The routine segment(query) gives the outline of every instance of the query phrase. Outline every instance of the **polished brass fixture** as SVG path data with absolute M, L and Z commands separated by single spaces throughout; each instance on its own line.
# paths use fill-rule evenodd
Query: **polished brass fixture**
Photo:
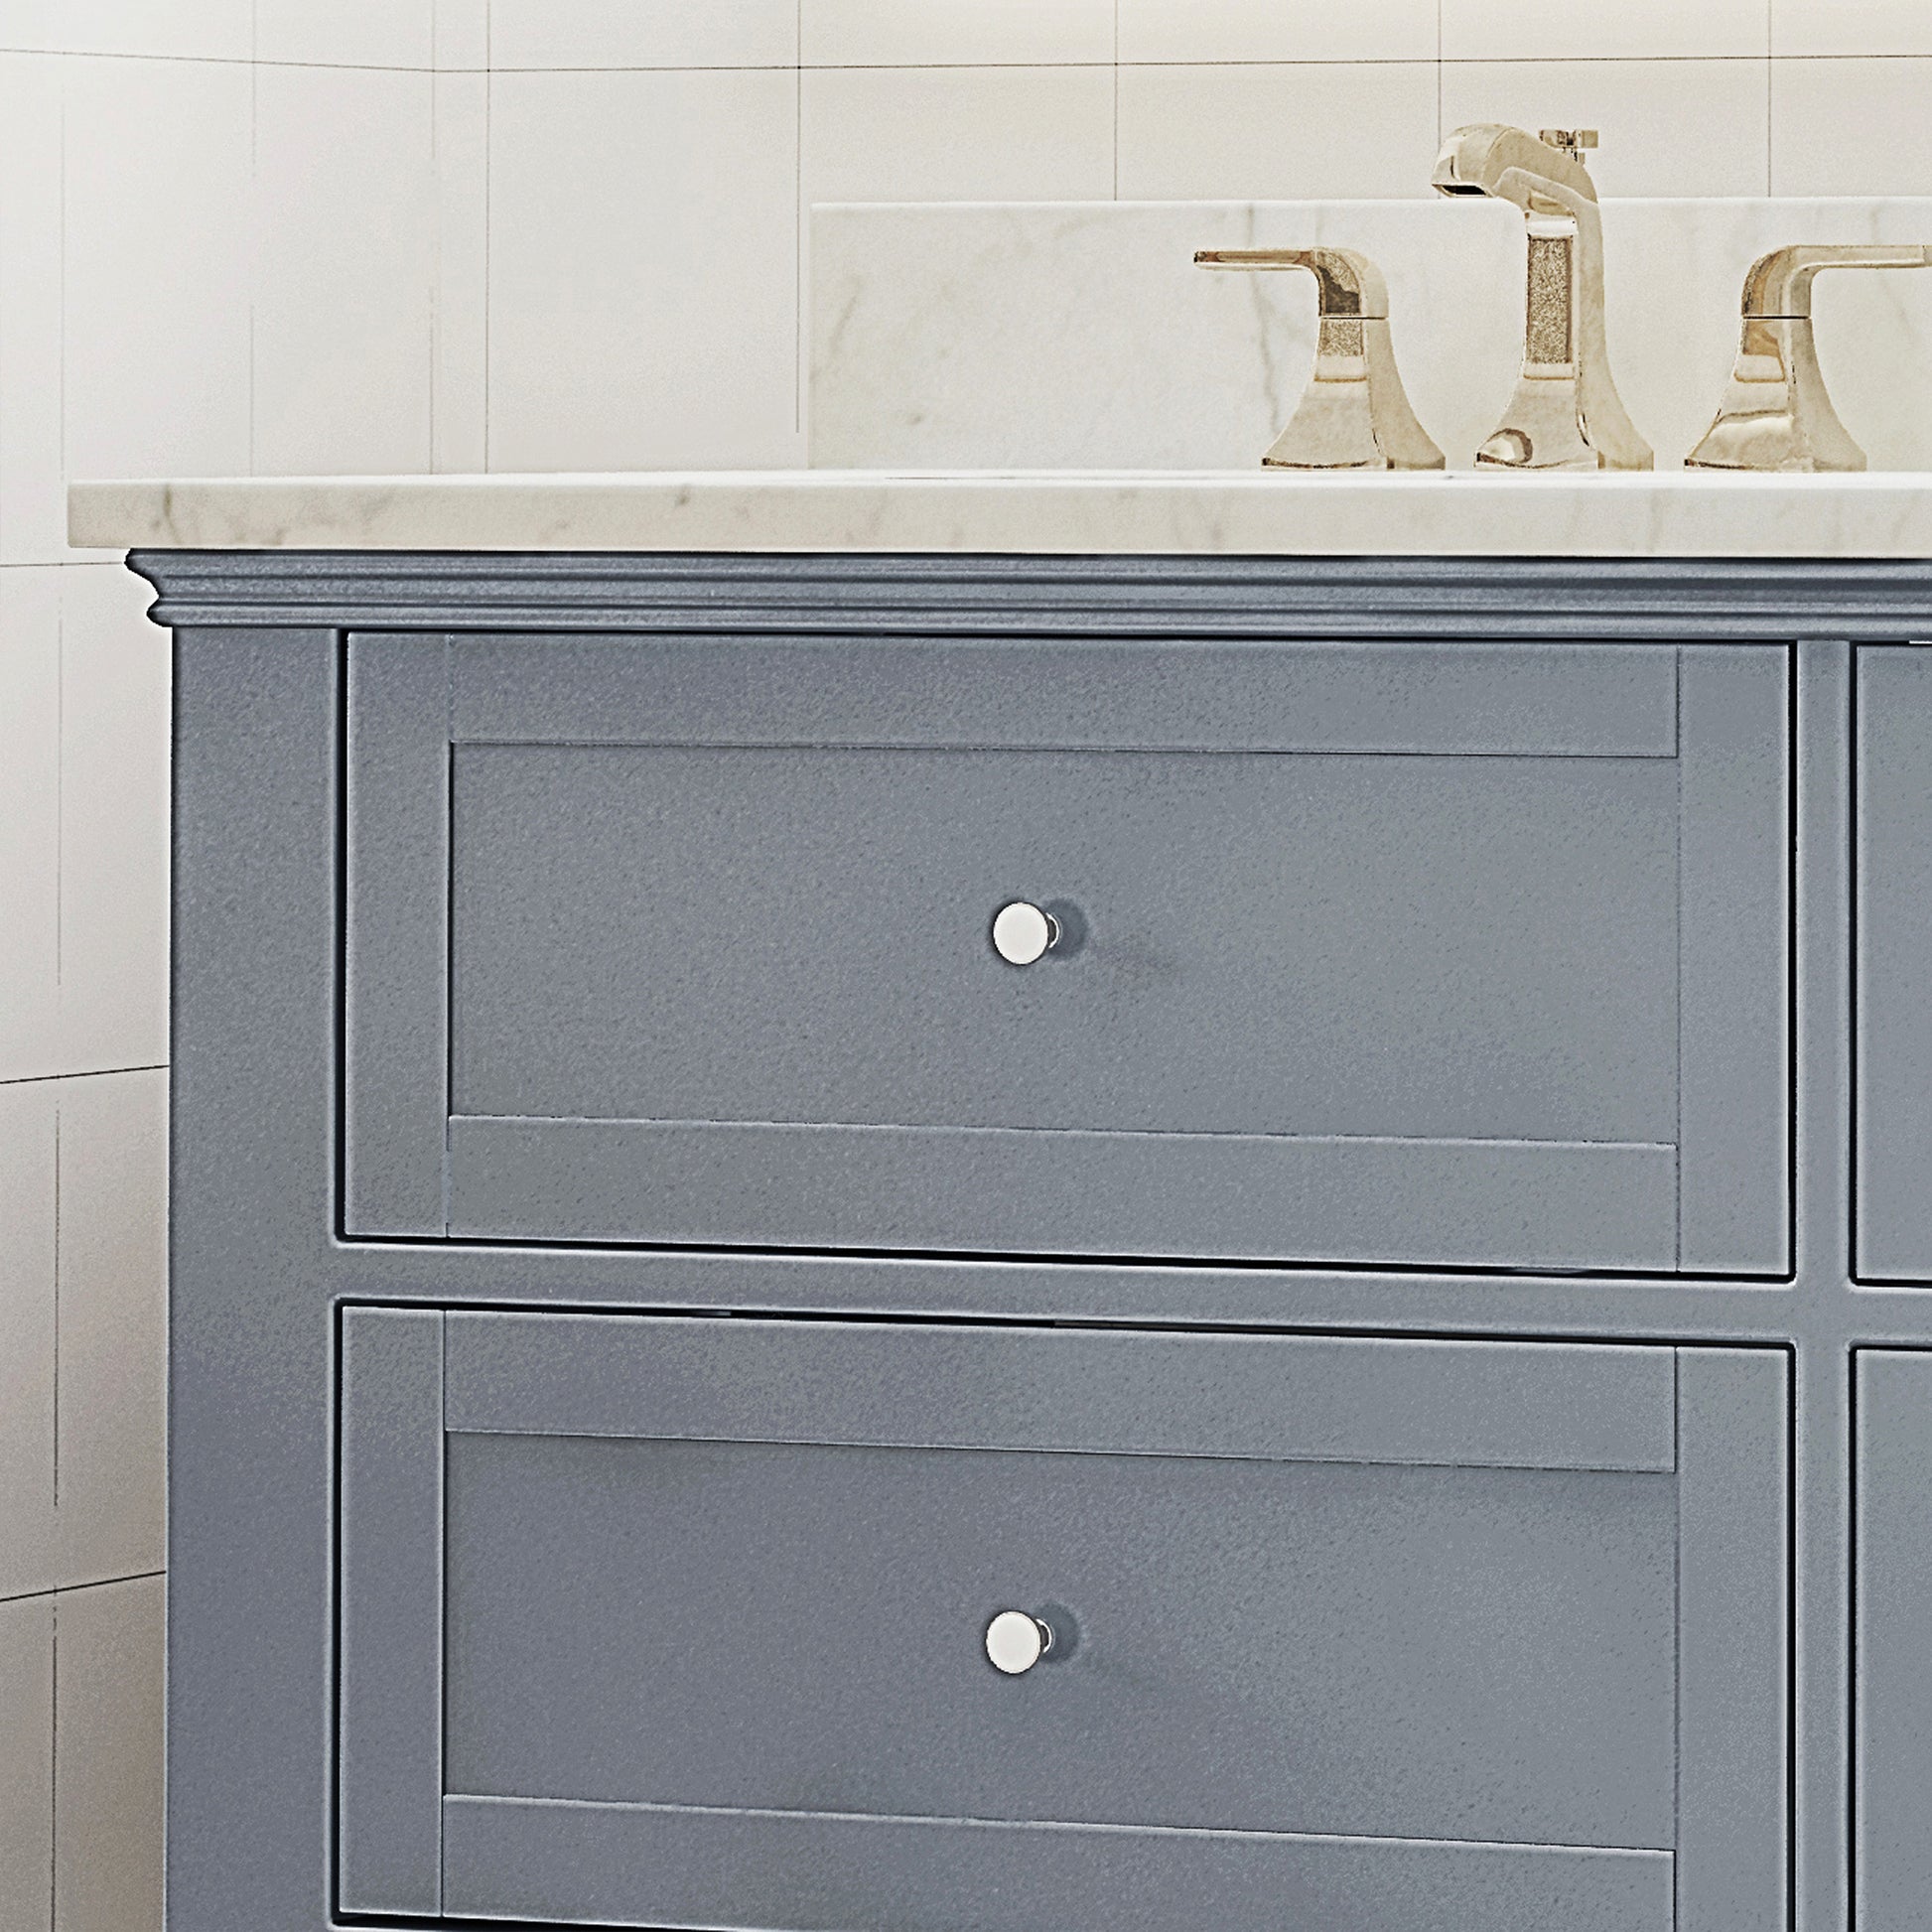
M 1868 459 L 1839 418 L 1828 392 L 1814 343 L 1811 285 L 1820 271 L 1835 268 L 1913 268 L 1932 265 L 1932 247 L 1861 244 L 1836 246 L 1794 245 L 1768 252 L 1753 263 L 1743 286 L 1741 343 L 1719 412 L 1709 431 L 1686 460 L 1686 467 L 1776 472 L 1844 472 L 1864 470 Z
M 1502 421 L 1478 451 L 1477 464 L 1525 471 L 1651 470 L 1655 456 L 1627 414 L 1611 375 L 1606 348 L 1602 234 L 1595 190 L 1582 157 L 1598 143 L 1595 130 L 1543 129 L 1539 137 L 1508 126 L 1476 123 L 1452 134 L 1437 162 L 1432 184 L 1445 196 L 1485 195 L 1509 202 L 1525 212 L 1529 238 L 1524 360 L 1517 388 Z
M 1200 250 L 1193 259 L 1202 268 L 1254 271 L 1307 270 L 1315 278 L 1318 304 L 1317 349 L 1311 379 L 1290 421 L 1261 461 L 1268 467 L 1322 470 L 1428 470 L 1445 468 L 1445 456 L 1416 418 L 1398 372 L 1390 335 L 1388 293 L 1382 275 L 1365 255 L 1341 247 Z

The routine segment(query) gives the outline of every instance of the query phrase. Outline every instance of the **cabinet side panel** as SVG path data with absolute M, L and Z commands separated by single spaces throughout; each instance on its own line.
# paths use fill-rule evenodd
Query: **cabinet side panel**
M 1855 1810 L 1857 1924 L 1861 1932 L 1916 1932 L 1925 1925 L 1932 1894 L 1932 1355 L 1865 1350 L 1857 1362 L 1856 1795 Z
M 336 739 L 341 648 L 330 630 L 189 628 L 177 632 L 171 1146 L 166 1850 L 169 1922 L 201 1932 L 251 1932 L 324 1923 L 330 1892 L 330 1611 L 334 1342 L 326 1233 L 334 1208 L 336 1029 L 329 998 L 336 919 Z
M 440 1908 L 442 1759 L 443 1316 L 437 1312 L 351 1309 L 345 1311 L 343 1344 L 341 1611 L 339 1786 L 341 1903 L 345 1910 L 437 1912 Z
M 344 1219 L 349 1233 L 441 1236 L 445 1228 L 443 1173 L 447 1110 L 448 649 L 442 636 L 381 635 L 350 638 L 347 663 L 346 902 L 345 1029 L 346 1129 Z
M 1679 1350 L 1679 1745 L 1676 1932 L 1772 1932 L 1787 1922 L 1789 1721 L 1788 1701 L 1789 1452 L 1788 1441 L 1789 1362 L 1782 1350 Z
M 1924 1101 L 1932 1086 L 1932 651 L 1910 647 L 1868 647 L 1858 652 L 1857 1012 L 1857 1273 L 1871 1279 L 1922 1279 L 1932 1272 L 1932 1109 Z
M 1789 651 L 1778 647 L 1698 645 L 1681 653 L 1680 1037 L 1680 1267 L 1694 1273 L 1781 1274 L 1789 1268 L 1790 1057 L 1789 1036 Z

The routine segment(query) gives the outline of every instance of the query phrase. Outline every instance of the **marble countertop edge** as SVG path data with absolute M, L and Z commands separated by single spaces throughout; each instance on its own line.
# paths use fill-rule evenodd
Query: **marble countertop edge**
M 169 480 L 77 483 L 69 489 L 69 539 L 77 548 L 319 551 L 1305 556 L 1443 556 L 1932 559 L 1932 471 L 1831 477 L 1695 473 L 1522 476 L 1465 472 L 1345 475 L 1273 472 L 784 470 L 523 475 Z

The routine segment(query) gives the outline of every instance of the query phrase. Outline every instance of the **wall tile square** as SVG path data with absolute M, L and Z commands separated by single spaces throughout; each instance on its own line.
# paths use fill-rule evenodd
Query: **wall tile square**
M 44 566 L 0 569 L 0 1080 L 16 1080 L 60 1070 L 59 941 L 61 568 Z
M 802 77 L 801 195 L 803 205 L 856 201 L 1109 200 L 1113 192 L 1113 70 L 1064 67 L 1034 69 L 983 68 L 808 69 Z
M 714 68 L 788 67 L 796 64 L 798 0 L 707 0 L 700 6 L 685 0 L 489 0 L 489 63 L 496 69 L 536 69 Z
M 806 65 L 856 66 L 1111 64 L 1115 57 L 1115 0 L 922 0 L 911 6 L 903 0 L 802 0 L 801 58 Z
M 0 1599 L 50 1587 L 58 1581 L 54 1533 L 55 1479 L 59 1081 L 35 1081 L 0 1086 Z M 6 1805 L 8 1732 L 0 1726 L 0 1810 Z M 0 1856 L 0 1901 L 7 1893 L 6 1859 Z M 0 1913 L 0 1925 L 15 1922 Z
M 1122 200 L 1255 200 L 1428 196 L 1437 151 L 1437 70 L 1432 63 L 1123 68 L 1120 74 L 1119 195 Z
M 163 1566 L 167 1274 L 166 1249 L 166 1074 L 157 1070 L 73 1078 L 60 1082 L 59 1281 L 60 1285 L 58 1484 L 64 1584 L 157 1571 Z
M 0 46 L 40 51 L 246 62 L 251 57 L 252 0 L 8 0 L 0 9 Z
M 489 463 L 496 471 L 753 466 L 790 461 L 796 450 L 796 75 L 788 72 L 666 72 L 493 74 L 491 79 L 489 288 Z
M 1772 188 L 1777 195 L 1932 195 L 1932 58 L 1777 61 L 1772 68 Z
M 0 55 L 0 563 L 54 562 L 66 555 L 62 454 L 62 187 L 63 62 L 52 56 Z
M 487 135 L 487 75 L 460 71 L 435 76 L 432 115 L 435 240 L 432 389 L 432 468 L 438 472 L 475 473 L 486 469 L 486 272 L 488 255 Z
M 0 1922 L 14 1932 L 51 1932 L 54 1861 L 53 1726 L 55 1695 L 54 1600 L 44 1597 L 26 1601 L 0 1602 Z
M 58 1723 L 55 1858 L 56 1932 L 162 1932 L 164 1585 L 154 1577 L 62 1593 L 56 1604 Z
M 256 474 L 421 473 L 431 466 L 432 324 L 436 255 L 431 74 L 313 68 L 263 68 L 258 71 L 254 183 L 257 226 L 253 338 L 252 467 Z
M 1434 60 L 1438 52 L 1438 0 L 1356 0 L 1350 5 L 1297 5 L 1275 0 L 1119 0 L 1120 60 L 1130 63 L 1204 63 Z
M 1932 55 L 1932 10 L 1921 0 L 1772 0 L 1772 52 L 1780 57 Z
M 102 60 L 71 63 L 68 75 L 65 134 L 66 176 L 65 454 L 67 475 L 78 478 L 246 474 L 249 460 L 250 155 L 252 75 L 246 67 L 188 62 Z
M 1604 197 L 1759 197 L 1766 192 L 1769 144 L 1764 62 L 1675 60 L 1466 63 L 1444 69 L 1443 111 L 1445 131 L 1469 123 L 1496 121 L 1537 129 L 1542 126 L 1596 126 L 1602 146 L 1588 158 L 1589 169 Z
M 392 68 L 430 68 L 435 60 L 434 0 L 254 0 L 254 60 L 266 63 L 332 64 Z
M 439 71 L 482 70 L 488 66 L 489 0 L 433 0 L 434 61 Z
M 118 565 L 71 566 L 64 572 L 62 666 L 62 1064 L 71 1070 L 156 1065 L 167 1059 L 168 864 L 171 670 L 167 633 L 146 621 L 150 589 Z M 150 474 L 169 474 L 165 456 Z
M 1442 53 L 1449 61 L 1735 58 L 1762 57 L 1769 53 L 1769 0 L 1442 0 Z

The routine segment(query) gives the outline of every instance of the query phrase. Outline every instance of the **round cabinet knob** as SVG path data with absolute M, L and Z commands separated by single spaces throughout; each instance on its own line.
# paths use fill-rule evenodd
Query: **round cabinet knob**
M 1009 1675 L 1021 1675 L 1031 1670 L 1052 1645 L 1051 1628 L 1031 1614 L 1015 1610 L 999 1612 L 990 1622 L 985 1633 L 985 1645 L 988 1657 L 997 1670 Z
M 993 921 L 992 938 L 995 949 L 1003 960 L 1014 966 L 1028 966 L 1037 961 L 1059 941 L 1060 929 L 1058 920 L 1038 906 L 1025 900 L 1011 902 L 1001 908 Z

